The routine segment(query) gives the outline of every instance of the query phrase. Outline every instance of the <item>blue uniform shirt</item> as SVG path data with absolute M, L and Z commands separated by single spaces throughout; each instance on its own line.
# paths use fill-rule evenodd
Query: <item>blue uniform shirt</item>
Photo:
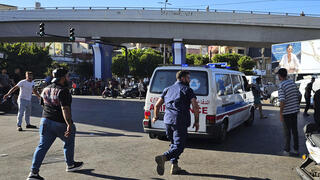
M 193 90 L 188 86 L 179 81 L 176 82 L 176 83 L 171 86 L 166 88 L 163 92 L 161 96 L 161 97 L 164 101 L 165 107 L 164 123 L 167 124 L 172 124 L 181 126 L 185 126 L 189 127 L 191 123 L 190 110 L 191 99 L 196 97 L 194 94 Z

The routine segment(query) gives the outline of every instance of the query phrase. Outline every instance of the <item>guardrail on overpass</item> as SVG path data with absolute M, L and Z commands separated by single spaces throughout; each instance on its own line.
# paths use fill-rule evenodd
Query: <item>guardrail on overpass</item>
M 320 14 L 306 14 L 302 12 L 303 13 L 293 13 L 279 12 L 257 11 L 237 10 L 217 9 L 204 9 L 184 8 L 171 8 L 151 7 L 102 7 L 104 6 L 98 7 L 87 7 L 75 6 L 73 7 L 43 7 L 39 8 L 31 7 L 19 7 L 18 10 L 37 10 L 41 9 L 52 10 L 52 9 L 59 10 L 64 10 L 68 9 L 77 10 L 83 9 L 81 10 L 96 10 L 94 9 L 107 10 L 111 9 L 118 10 L 125 10 L 129 9 L 136 10 L 150 10 L 171 11 L 186 11 L 205 12 L 221 12 L 238 13 L 263 14 L 274 15 L 295 16 L 305 16 L 316 17 L 320 17 Z M 13 9 L 7 8 L 9 9 L 4 9 L 7 10 L 15 10 Z

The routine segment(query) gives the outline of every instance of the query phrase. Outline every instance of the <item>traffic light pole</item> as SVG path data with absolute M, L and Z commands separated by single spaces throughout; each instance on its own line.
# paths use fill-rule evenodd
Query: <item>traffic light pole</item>
M 60 38 L 65 39 L 69 39 L 69 41 L 74 42 L 75 42 L 77 38 L 74 36 L 75 34 L 74 32 L 75 30 L 76 29 L 71 27 L 69 30 L 69 38 L 66 36 L 62 36 L 58 35 L 50 34 L 45 33 L 45 25 L 42 21 L 39 26 L 39 32 L 37 32 L 37 35 L 41 36 L 39 37 L 44 37 L 44 36 Z M 94 43 L 98 43 L 102 44 L 107 45 L 124 48 L 125 50 L 125 58 L 127 66 L 126 72 L 127 74 L 129 73 L 128 60 L 128 50 L 126 46 L 115 44 L 109 43 L 99 40 L 90 39 L 89 41 L 86 41 L 86 38 L 83 38 L 85 43 L 89 43 L 94 41 Z

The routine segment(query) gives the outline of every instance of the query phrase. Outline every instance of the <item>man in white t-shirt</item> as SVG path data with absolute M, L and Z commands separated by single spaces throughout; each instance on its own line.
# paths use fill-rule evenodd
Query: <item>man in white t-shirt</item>
M 21 127 L 23 115 L 25 114 L 26 128 L 38 128 L 35 126 L 30 124 L 30 120 L 32 103 L 31 104 L 32 93 L 34 93 L 39 99 L 40 97 L 40 96 L 34 88 L 33 73 L 27 70 L 26 75 L 26 79 L 22 80 L 15 86 L 5 95 L 4 94 L 4 98 L 5 100 L 9 96 L 15 91 L 20 88 L 20 90 L 18 98 L 18 105 L 19 111 L 18 109 L 17 124 L 17 129 L 18 131 L 22 131 L 22 127 Z

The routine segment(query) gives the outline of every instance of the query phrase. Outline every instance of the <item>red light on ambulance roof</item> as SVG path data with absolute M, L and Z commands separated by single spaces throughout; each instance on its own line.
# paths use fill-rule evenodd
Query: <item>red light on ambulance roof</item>
M 216 119 L 216 116 L 214 115 L 206 115 L 206 122 L 209 124 L 214 124 Z

